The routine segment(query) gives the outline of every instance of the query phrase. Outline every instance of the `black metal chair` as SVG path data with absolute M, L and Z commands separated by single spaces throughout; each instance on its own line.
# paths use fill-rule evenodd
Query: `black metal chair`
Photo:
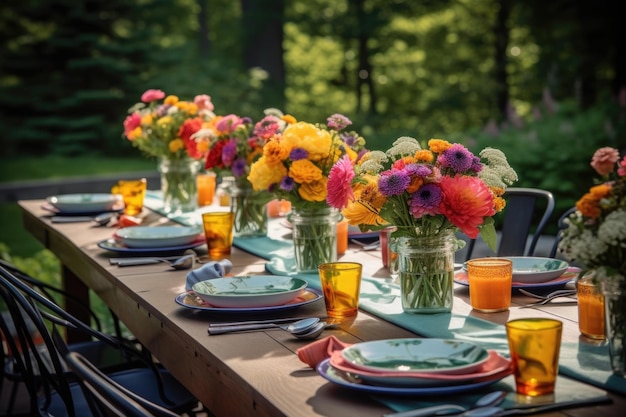
M 531 188 L 524 188 L 508 187 L 504 196 L 507 202 L 503 215 L 499 241 L 495 256 L 532 256 L 536 249 L 537 244 L 548 221 L 554 210 L 555 203 L 552 193 L 546 190 Z M 463 251 L 465 260 L 470 259 L 475 249 L 476 239 L 468 239 L 467 246 Z M 527 242 L 530 237 L 530 243 Z
M 65 356 L 65 361 L 68 366 L 79 379 L 85 396 L 89 396 L 99 405 L 101 409 L 109 412 L 114 415 L 122 415 L 126 417 L 177 417 L 178 415 L 156 404 L 150 402 L 143 398 L 136 395 L 119 384 L 102 372 L 93 364 L 77 352 L 68 352 Z
M 53 341 L 53 334 L 59 326 L 80 330 L 97 340 L 119 349 L 143 362 L 145 366 L 109 373 L 110 378 L 136 394 L 175 413 L 194 415 L 199 403 L 186 389 L 165 370 L 146 358 L 143 352 L 110 336 L 97 331 L 71 315 L 17 278 L 0 266 L 0 295 L 8 306 L 15 329 L 14 347 L 13 352 L 22 352 L 13 358 L 12 363 L 16 370 L 21 373 L 30 395 L 31 411 L 33 415 L 44 416 L 100 416 L 90 399 L 84 395 L 74 375 L 68 371 L 63 360 L 64 355 L 59 349 L 59 336 Z M 33 325 L 41 337 L 41 344 L 32 338 Z M 70 351 L 70 347 L 64 345 L 62 352 Z
M 557 256 L 558 246 L 561 239 L 561 231 L 569 226 L 564 222 L 570 215 L 576 211 L 576 207 L 571 207 L 562 214 L 559 218 L 557 222 L 557 226 L 558 230 L 557 235 L 553 244 L 549 257 L 554 258 Z

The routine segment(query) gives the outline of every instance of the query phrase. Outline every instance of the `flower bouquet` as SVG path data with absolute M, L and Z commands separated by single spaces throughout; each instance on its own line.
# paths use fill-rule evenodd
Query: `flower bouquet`
M 340 209 L 351 225 L 358 225 L 362 231 L 395 227 L 392 237 L 392 247 L 398 254 L 402 303 L 405 311 L 430 313 L 451 311 L 452 297 L 454 251 L 462 247 L 463 241 L 456 239 L 454 232 L 460 230 L 472 239 L 481 236 L 491 249 L 495 249 L 497 239 L 492 216 L 504 208 L 506 202 L 502 197 L 508 185 L 517 180 L 517 174 L 509 165 L 504 154 L 497 149 L 487 148 L 475 156 L 461 144 L 453 144 L 441 139 L 430 139 L 426 149 L 414 138 L 400 137 L 388 151 L 369 151 L 356 162 L 347 158 L 340 159 L 330 171 L 327 200 L 329 205 Z
M 197 95 L 193 102 L 179 100 L 177 96 L 170 95 L 166 97 L 162 90 L 148 90 L 141 96 L 141 101 L 129 109 L 129 113 L 124 122 L 124 135 L 131 143 L 145 154 L 158 159 L 158 168 L 161 173 L 161 187 L 163 192 L 164 210 L 168 215 L 174 215 L 195 210 L 197 204 L 196 175 L 201 167 L 201 162 L 205 157 L 208 150 L 208 142 L 202 139 L 192 138 L 193 134 L 214 118 L 213 105 L 208 95 Z
M 235 213 L 234 226 L 234 234 L 239 237 L 264 235 L 267 231 L 267 213 L 265 205 L 272 197 L 268 190 L 254 191 L 247 177 L 251 166 L 262 154 L 265 143 L 280 127 L 284 123 L 277 116 L 267 116 L 254 125 L 251 118 L 230 114 L 225 116 L 216 116 L 214 124 L 195 133 L 192 137 L 208 140 L 209 148 L 205 163 L 205 168 L 215 171 L 221 178 L 233 177 L 233 186 L 228 190 L 230 194 L 231 210 Z
M 558 248 L 567 259 L 581 263 L 588 270 L 593 270 L 594 281 L 599 284 L 605 297 L 606 313 L 605 331 L 609 342 L 612 366 L 615 374 L 626 375 L 626 351 L 624 347 L 626 343 L 626 156 L 620 160 L 619 150 L 609 147 L 597 149 L 590 164 L 601 177 L 576 203 L 576 211 L 565 220 L 568 228 L 562 229 Z M 579 276 L 584 276 L 584 270 Z
M 364 147 L 365 139 L 353 132 L 340 132 L 352 123 L 346 116 L 336 114 L 328 118 L 326 125 L 298 122 L 292 119 L 282 132 L 275 133 L 266 143 L 263 149 L 263 154 L 251 167 L 248 178 L 255 190 L 267 190 L 277 198 L 287 200 L 291 203 L 292 209 L 289 220 L 293 227 L 293 235 L 296 263 L 298 272 L 316 272 L 319 264 L 336 260 L 336 224 L 340 217 L 338 211 L 328 206 L 326 200 L 328 175 L 335 162 L 344 155 L 350 160 L 356 160 L 358 153 Z

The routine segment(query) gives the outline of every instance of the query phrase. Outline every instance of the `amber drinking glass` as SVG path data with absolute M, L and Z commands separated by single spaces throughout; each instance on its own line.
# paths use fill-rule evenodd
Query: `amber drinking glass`
M 326 309 L 328 317 L 335 318 L 345 318 L 357 316 L 358 311 L 359 296 L 362 273 L 362 265 L 359 263 L 347 262 L 332 262 L 319 265 L 318 269 L 325 301 Z
M 233 241 L 233 231 L 234 213 L 230 212 L 208 212 L 202 214 L 203 225 L 209 256 L 213 258 L 220 258 L 230 254 Z
M 140 214 L 143 209 L 143 205 L 147 187 L 147 181 L 144 177 L 140 179 L 126 180 L 119 180 L 117 184 L 113 186 L 111 192 L 122 196 L 125 206 L 124 213 L 128 215 L 133 216 Z

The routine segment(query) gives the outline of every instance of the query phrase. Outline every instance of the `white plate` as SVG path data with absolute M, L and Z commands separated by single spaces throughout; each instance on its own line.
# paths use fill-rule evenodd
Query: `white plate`
M 77 212 L 102 212 L 111 211 L 119 201 L 119 197 L 113 194 L 99 193 L 93 194 L 67 194 L 47 197 L 46 201 L 55 208 L 62 212 L 68 213 Z
M 341 376 L 340 372 L 330 366 L 329 359 L 325 359 L 316 368 L 317 372 L 324 378 L 330 382 L 344 387 L 364 392 L 380 394 L 405 395 L 436 395 L 458 393 L 466 393 L 477 388 L 489 386 L 501 380 L 501 378 L 496 378 L 456 385 L 440 387 L 393 387 L 370 385 L 350 380 Z
M 246 313 L 267 312 L 280 311 L 292 309 L 308 304 L 312 303 L 322 298 L 321 292 L 312 288 L 307 288 L 299 296 L 284 304 L 276 306 L 252 307 L 235 307 L 231 308 L 217 307 L 205 302 L 196 295 L 192 291 L 179 294 L 175 297 L 175 302 L 181 306 L 190 309 L 216 313 Z
M 558 259 L 537 257 L 507 257 L 513 261 L 513 281 L 520 283 L 541 283 L 550 281 L 555 279 L 562 275 L 567 270 L 570 265 L 566 262 Z
M 420 372 L 450 374 L 459 374 L 473 372 L 485 363 L 490 358 L 487 350 L 475 344 L 451 339 L 409 338 L 390 339 L 358 343 L 342 350 L 342 358 L 354 367 L 375 372 Z
M 127 247 L 132 248 L 150 248 L 174 246 L 178 246 L 192 243 L 201 239 L 203 231 L 200 227 L 174 226 L 155 226 L 151 227 L 139 226 L 133 226 L 119 229 L 114 233 L 113 238 Z
M 155 248 L 129 248 L 116 241 L 113 239 L 108 239 L 98 242 L 97 246 L 103 249 L 124 254 L 148 255 L 157 256 L 163 256 L 177 254 L 182 254 L 184 250 L 193 248 L 207 244 L 203 236 L 202 239 L 184 245 L 159 247 Z
M 262 275 L 252 275 L 248 276 L 240 276 L 212 279 L 199 282 L 193 285 L 192 289 L 196 295 L 211 305 L 219 307 L 259 307 L 279 305 L 287 303 L 300 295 L 308 285 L 307 281 L 297 278 L 286 276 Z

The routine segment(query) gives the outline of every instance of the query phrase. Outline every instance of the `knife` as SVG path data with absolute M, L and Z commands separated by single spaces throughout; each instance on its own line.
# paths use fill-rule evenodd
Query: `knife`
M 580 399 L 530 407 L 526 406 L 506 409 L 501 407 L 493 407 L 495 406 L 477 408 L 469 410 L 455 416 L 457 417 L 501 417 L 515 415 L 528 415 L 569 408 L 583 406 L 606 403 L 610 403 L 613 401 L 608 397 L 596 397 L 594 398 Z
M 291 317 L 287 318 L 283 318 L 262 320 L 255 320 L 243 321 L 216 323 L 209 323 L 208 328 L 224 327 L 244 325 L 260 325 L 264 324 L 285 323 L 292 322 L 304 319 L 309 317 Z M 316 317 L 322 320 L 327 319 L 327 317 Z
M 144 257 L 117 257 L 109 259 L 110 264 L 114 265 L 118 265 L 120 263 L 124 263 L 128 262 L 134 265 L 140 265 L 144 263 L 133 263 L 136 262 L 142 262 L 142 260 L 146 264 L 159 263 L 154 256 L 146 256 Z M 159 257 L 159 259 L 169 260 L 173 261 L 181 257 L 181 255 L 177 256 Z

